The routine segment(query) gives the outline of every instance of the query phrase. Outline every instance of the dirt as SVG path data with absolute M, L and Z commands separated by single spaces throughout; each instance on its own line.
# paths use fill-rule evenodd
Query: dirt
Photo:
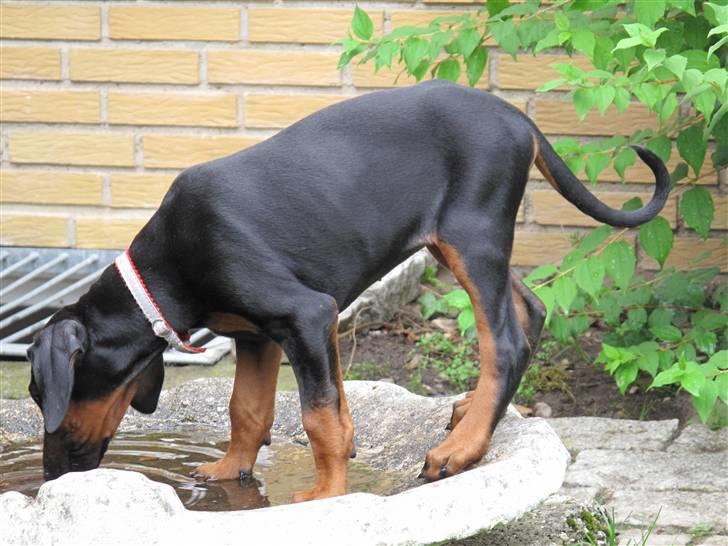
M 647 390 L 649 378 L 641 378 L 623 395 L 619 392 L 613 377 L 604 370 L 602 364 L 593 363 L 600 349 L 601 332 L 595 328 L 586 333 L 580 345 L 580 350 L 570 348 L 563 351 L 547 337 L 541 341 L 540 349 L 531 363 L 531 367 L 537 366 L 535 377 L 528 382 L 535 388 L 531 396 L 517 395 L 515 401 L 525 407 L 534 408 L 538 402 L 547 403 L 553 417 L 580 416 L 597 416 L 615 418 L 647 420 L 679 419 L 682 425 L 695 416 L 689 395 L 669 389 Z M 457 341 L 458 334 L 439 329 L 426 321 L 418 329 L 395 321 L 394 326 L 357 334 L 353 361 L 350 354 L 355 345 L 350 334 L 340 338 L 341 360 L 348 379 L 388 380 L 420 394 L 433 395 L 458 393 L 466 389 L 458 389 L 434 366 L 421 366 L 425 355 L 415 341 L 429 331 L 442 331 Z M 476 381 L 475 377 L 469 381 L 469 388 L 473 388 Z M 409 308 L 408 315 L 415 311 Z

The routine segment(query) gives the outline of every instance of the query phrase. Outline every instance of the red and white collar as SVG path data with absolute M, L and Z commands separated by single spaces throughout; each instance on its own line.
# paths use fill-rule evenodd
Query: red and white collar
M 137 304 L 151 325 L 155 335 L 163 339 L 176 350 L 189 353 L 197 353 L 204 352 L 205 348 L 194 347 L 185 342 L 169 324 L 165 319 L 161 311 L 152 297 L 129 255 L 129 251 L 127 250 L 116 258 L 115 265 L 118 271 Z M 190 335 L 186 335 L 184 339 L 188 339 Z

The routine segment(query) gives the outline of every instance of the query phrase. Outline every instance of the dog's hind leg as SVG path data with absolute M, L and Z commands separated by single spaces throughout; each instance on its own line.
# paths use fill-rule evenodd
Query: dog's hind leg
M 293 501 L 297 502 L 346 494 L 348 459 L 354 456 L 353 427 L 344 391 L 340 366 L 337 334 L 338 308 L 334 299 L 329 296 L 318 293 L 307 293 L 298 297 L 289 295 L 289 300 L 295 303 L 294 314 L 288 322 L 282 344 L 291 362 L 298 384 L 301 403 L 303 425 L 311 444 L 316 470 L 315 484 L 311 489 L 295 493 Z
M 519 323 L 528 340 L 530 350 L 528 359 L 524 362 L 517 362 L 516 371 L 520 378 L 525 371 L 531 356 L 537 348 L 545 321 L 546 311 L 542 303 L 534 293 L 519 279 L 511 273 L 511 285 L 513 300 Z M 453 409 L 450 421 L 446 428 L 451 431 L 462 419 L 469 409 L 474 391 L 469 391 L 464 398 L 457 401 L 453 404 Z
M 456 220 L 455 224 L 443 231 L 433 243 L 472 300 L 478 333 L 480 361 L 480 375 L 477 386 L 470 399 L 469 408 L 458 425 L 440 445 L 428 452 L 422 474 L 429 481 L 459 473 L 480 460 L 487 451 L 495 425 L 503 414 L 520 378 L 518 370 L 528 359 L 528 343 L 518 319 L 511 295 L 509 270 L 510 240 L 498 245 L 488 239 L 489 234 L 486 230 L 476 231 Z
M 194 471 L 193 476 L 209 480 L 237 479 L 251 474 L 260 446 L 270 444 L 270 431 L 274 416 L 275 391 L 281 355 L 281 347 L 269 339 L 259 335 L 242 334 L 236 337 L 236 370 L 233 391 L 229 406 L 231 423 L 231 439 L 225 456 L 217 462 L 203 464 Z

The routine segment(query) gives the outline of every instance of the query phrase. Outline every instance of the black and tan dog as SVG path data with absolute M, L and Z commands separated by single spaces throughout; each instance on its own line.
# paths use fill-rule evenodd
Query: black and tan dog
M 231 480 L 251 471 L 260 446 L 268 441 L 274 413 L 274 394 L 281 350 L 287 353 L 298 381 L 303 420 L 315 457 L 316 479 L 312 489 L 296 494 L 297 501 L 344 494 L 347 482 L 347 459 L 354 454 L 352 423 L 342 385 L 337 342 L 337 314 L 374 281 L 423 246 L 452 271 L 473 301 L 478 331 L 481 369 L 477 388 L 454 408 L 449 437 L 427 454 L 422 476 L 431 481 L 461 472 L 484 457 L 494 429 L 518 385 L 543 324 L 544 307 L 509 271 L 515 219 L 533 163 L 559 193 L 591 217 L 614 226 L 636 226 L 652 218 L 665 206 L 670 179 L 663 163 L 644 147 L 635 150 L 656 176 L 655 196 L 644 208 L 631 212 L 617 211 L 600 202 L 575 178 L 532 122 L 521 112 L 489 93 L 442 82 L 429 82 L 411 88 L 373 93 L 326 108 L 259 144 L 237 154 L 187 169 L 177 178 L 154 216 L 133 240 L 128 253 L 168 322 L 180 333 L 201 325 L 236 339 L 237 367 L 230 407 L 232 438 L 224 459 L 198 468 L 196 474 L 206 479 Z M 36 337 L 29 353 L 32 363 L 31 393 L 45 418 L 44 465 L 46 478 L 97 467 L 129 404 L 142 412 L 154 412 L 164 375 L 161 355 L 167 344 L 156 336 L 114 267 L 110 267 L 78 302 L 59 311 Z

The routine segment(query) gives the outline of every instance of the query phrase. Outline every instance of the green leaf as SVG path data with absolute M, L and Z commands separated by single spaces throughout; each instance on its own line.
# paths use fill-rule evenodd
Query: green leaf
M 695 186 L 684 193 L 680 200 L 680 213 L 682 217 L 686 222 L 688 226 L 695 230 L 704 240 L 708 237 L 714 213 L 713 200 L 709 191 L 699 186 Z
M 636 266 L 636 259 L 633 247 L 625 241 L 618 241 L 607 246 L 603 252 L 602 257 L 605 267 L 606 272 L 614 281 L 617 286 L 622 289 L 627 289 L 634 275 Z
M 369 15 L 356 4 L 352 24 L 352 29 L 355 35 L 361 39 L 367 41 L 368 41 L 372 38 L 374 28 L 373 23 Z
M 477 30 L 468 28 L 461 31 L 457 38 L 459 46 L 460 51 L 466 59 L 475 49 L 479 45 L 481 37 L 479 32 Z
M 647 148 L 657 155 L 663 162 L 667 163 L 670 159 L 672 148 L 672 142 L 666 135 L 661 135 L 645 143 Z
M 660 123 L 664 124 L 671 118 L 678 106 L 677 93 L 670 91 L 663 101 L 661 106 L 659 108 L 659 115 Z
M 671 367 L 659 373 L 655 378 L 649 388 L 656 388 L 667 385 L 679 383 L 684 373 L 683 369 L 679 367 L 680 366 L 676 364 Z
M 639 22 L 651 28 L 663 16 L 666 8 L 666 4 L 665 0 L 634 0 L 634 10 Z
M 535 281 L 544 279 L 551 276 L 556 273 L 558 269 L 555 265 L 551 264 L 544 264 L 531 271 L 522 281 L 528 285 L 534 283 Z
M 681 156 L 692 168 L 696 176 L 698 176 L 704 161 L 707 145 L 702 136 L 703 128 L 703 124 L 699 123 L 682 130 L 678 136 L 677 141 L 677 147 Z
M 448 80 L 452 82 L 457 82 L 460 75 L 460 65 L 458 61 L 454 59 L 446 59 L 439 64 L 437 72 L 437 77 L 440 79 Z
M 594 100 L 601 114 L 604 115 L 608 107 L 612 102 L 616 95 L 616 91 L 614 87 L 610 85 L 602 85 L 594 89 Z
M 509 0 L 487 0 L 486 5 L 488 12 L 489 16 L 492 18 L 499 14 L 502 11 L 510 6 Z
M 657 373 L 659 365 L 659 359 L 657 351 L 657 345 L 653 342 L 645 342 L 639 345 L 639 350 L 640 356 L 638 357 L 637 364 L 640 369 L 645 371 L 653 377 L 655 377 Z
M 625 111 L 629 105 L 631 97 L 630 92 L 626 89 L 622 87 L 618 87 L 615 92 L 614 103 L 617 109 L 620 113 Z
M 645 252 L 660 263 L 660 268 L 664 267 L 665 261 L 672 247 L 673 239 L 673 235 L 671 227 L 668 221 L 660 215 L 639 227 L 639 237 L 640 243 Z
M 551 80 L 545 83 L 536 89 L 536 92 L 541 93 L 550 91 L 563 85 L 568 82 L 566 79 L 561 78 L 559 79 Z
M 710 88 L 693 97 L 692 100 L 697 110 L 703 114 L 707 122 L 710 122 L 715 106 L 717 99 L 716 95 Z
M 692 400 L 695 408 L 702 422 L 706 423 L 712 412 L 719 395 L 719 385 L 717 381 L 709 380 L 705 380 L 701 385 L 697 396 L 693 395 Z
M 410 74 L 414 74 L 428 50 L 428 43 L 424 39 L 417 37 L 411 37 L 404 41 L 403 56 L 407 68 Z
M 657 66 L 662 64 L 666 57 L 666 53 L 664 49 L 648 49 L 643 52 L 643 57 L 647 65 L 648 70 L 651 70 Z
M 637 362 L 630 362 L 620 366 L 615 370 L 614 375 L 615 381 L 622 395 L 624 395 L 627 389 L 635 380 L 639 371 L 639 368 Z
M 569 20 L 565 13 L 561 11 L 556 11 L 554 15 L 554 22 L 557 29 L 561 31 L 565 31 L 569 29 L 569 24 L 570 26 Z
M 594 300 L 598 300 L 598 293 L 602 287 L 605 273 L 605 268 L 599 257 L 594 255 L 587 258 L 587 259 L 577 264 L 574 271 L 574 278 L 578 286 L 589 294 Z
M 499 46 L 514 57 L 520 45 L 520 41 L 514 24 L 512 20 L 508 20 L 504 21 L 496 21 L 488 24 L 488 28 Z
M 625 38 L 620 40 L 615 47 L 613 51 L 615 51 L 623 49 L 627 49 L 638 46 L 643 44 L 643 39 L 640 37 L 634 37 L 630 38 Z
M 466 291 L 462 289 L 456 289 L 446 294 L 444 298 L 448 306 L 462 310 L 468 308 L 472 307 L 469 297 Z
M 594 96 L 593 89 L 580 87 L 574 91 L 572 100 L 580 120 L 583 120 L 591 108 L 594 102 Z
M 687 64 L 687 60 L 684 56 L 677 54 L 679 55 L 673 55 L 665 60 L 663 63 L 663 66 L 672 72 L 678 79 L 682 80 Z
M 676 342 L 682 340 L 682 333 L 679 329 L 674 326 L 670 325 L 661 325 L 659 326 L 655 326 L 650 328 L 650 332 L 659 339 L 664 341 L 671 342 Z
M 580 29 L 576 30 L 572 36 L 572 43 L 575 49 L 581 52 L 591 58 L 593 58 L 596 44 L 596 40 L 594 32 L 585 27 Z
M 472 308 L 462 310 L 458 315 L 457 320 L 461 335 L 465 335 L 467 331 L 474 327 L 475 327 L 475 317 L 474 312 Z
M 466 58 L 466 67 L 469 86 L 475 86 L 480 79 L 486 67 L 488 58 L 488 51 L 486 47 L 482 46 L 478 46 L 471 54 L 470 56 Z
M 546 319 L 545 318 L 547 325 L 553 312 L 555 304 L 555 298 L 553 293 L 553 289 L 549 286 L 540 286 L 534 289 L 534 294 L 539 298 L 545 307 L 547 312 Z
M 559 33 L 558 29 L 553 29 L 543 38 L 539 40 L 536 44 L 534 48 L 534 53 L 538 53 L 544 49 L 555 47 L 560 45 L 559 38 L 558 39 Z
M 586 165 L 586 173 L 591 183 L 596 183 L 599 174 L 609 165 L 610 159 L 609 155 L 605 153 L 597 153 L 589 156 Z
M 564 276 L 556 279 L 552 286 L 555 302 L 565 313 L 569 312 L 571 305 L 577 294 L 577 290 L 573 280 L 569 277 Z
M 685 370 L 680 380 L 681 386 L 684 389 L 694 396 L 698 395 L 702 389 L 703 384 L 706 382 L 705 376 L 702 370 L 696 362 L 687 362 Z
M 656 308 L 650 315 L 649 319 L 649 323 L 650 327 L 665 326 L 670 325 L 674 316 L 674 312 L 668 308 Z
M 676 165 L 674 170 L 671 174 L 671 183 L 675 184 L 688 176 L 688 168 L 686 163 L 681 162 Z
M 584 255 L 595 250 L 604 242 L 605 242 L 612 232 L 612 227 L 604 225 L 593 229 L 581 240 L 576 248 L 580 254 Z
M 444 299 L 436 296 L 433 292 L 426 291 L 417 300 L 422 307 L 422 312 L 423 318 L 428 319 L 437 314 L 447 314 L 449 307 Z
M 624 181 L 625 175 L 625 170 L 630 166 L 634 164 L 636 160 L 636 153 L 631 147 L 625 147 L 618 152 L 614 159 L 614 169 L 619 175 L 621 180 Z

